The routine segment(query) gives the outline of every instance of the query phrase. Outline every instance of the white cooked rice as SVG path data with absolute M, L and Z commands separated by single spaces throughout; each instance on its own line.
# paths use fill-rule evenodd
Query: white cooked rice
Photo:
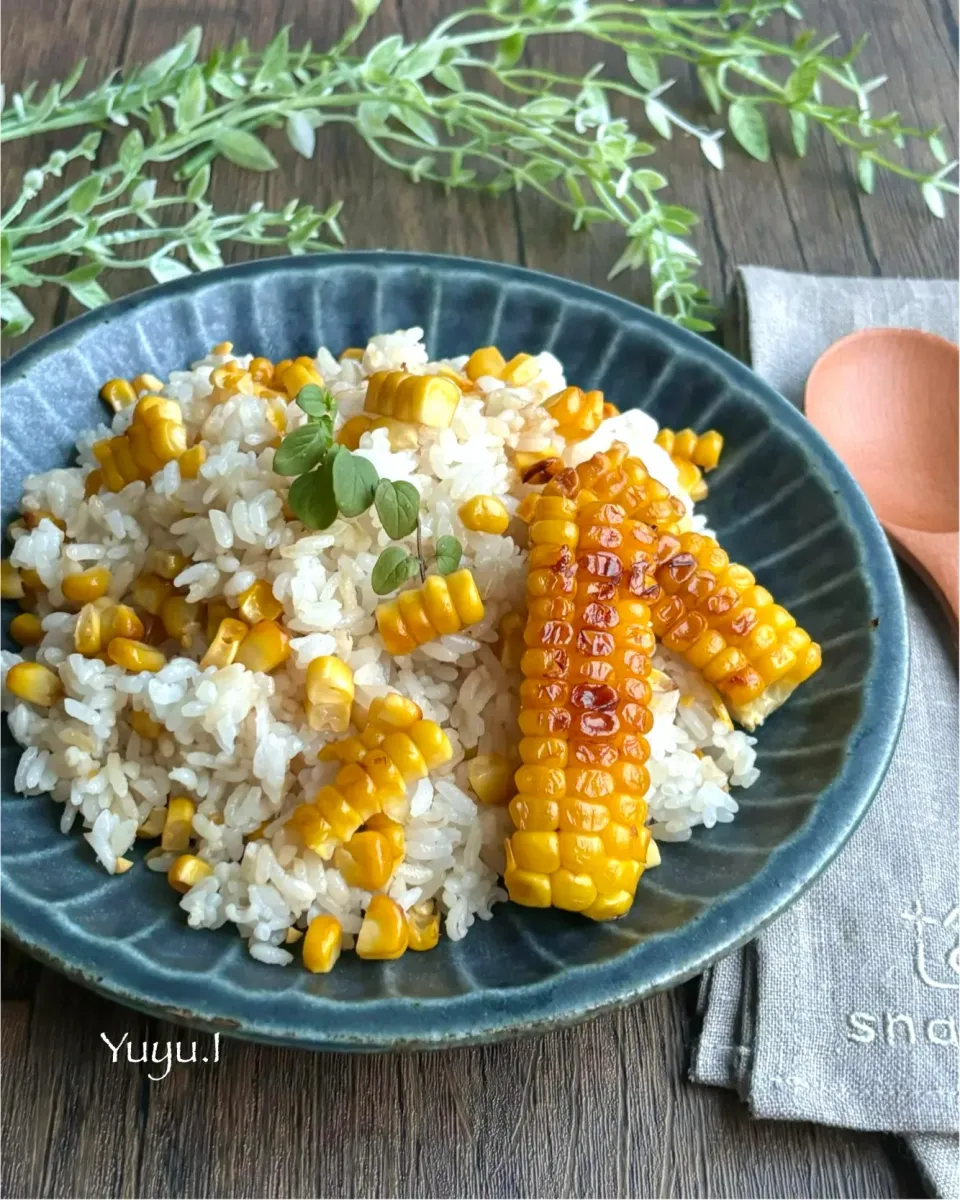
M 548 353 L 539 355 L 540 376 L 525 388 L 483 377 L 477 394 L 463 396 L 449 429 L 422 429 L 418 449 L 391 451 L 386 430 L 363 434 L 360 450 L 384 477 L 413 482 L 421 496 L 424 540 L 455 534 L 483 595 L 486 611 L 481 623 L 395 659 L 385 651 L 376 630 L 370 572 L 387 541 L 374 510 L 317 534 L 282 516 L 289 480 L 272 472 L 274 431 L 258 398 L 240 394 L 212 406 L 210 372 L 226 358 L 212 354 L 187 371 L 173 372 L 163 393 L 180 404 L 189 434 L 206 442 L 208 457 L 196 481 L 184 480 L 173 462 L 150 481 L 84 499 L 84 478 L 95 465 L 92 444 L 128 428 L 130 409 L 78 439 L 80 465 L 27 478 L 23 507 L 48 510 L 66 524 L 66 537 L 49 519 L 16 536 L 12 564 L 37 570 L 50 593 L 39 601 L 44 641 L 22 655 L 2 653 L 2 675 L 22 657 L 35 658 L 60 673 L 67 697 L 42 713 L 3 691 L 11 732 L 23 746 L 14 786 L 25 795 L 49 793 L 64 807 L 61 829 L 68 833 L 79 816 L 86 840 L 105 869 L 112 874 L 150 812 L 181 791 L 195 797 L 197 852 L 215 868 L 179 902 L 194 928 L 235 924 L 257 960 L 283 966 L 294 957 L 281 946 L 288 928 L 327 912 L 340 920 L 350 948 L 369 897 L 285 832 L 283 820 L 335 774 L 335 765 L 315 761 L 326 739 L 303 722 L 302 701 L 305 666 L 319 654 L 337 654 L 351 666 L 360 704 L 394 689 L 410 697 L 446 731 L 455 749 L 453 761 L 412 790 L 405 856 L 387 891 L 405 908 L 433 898 L 442 910 L 447 935 L 456 940 L 506 896 L 499 880 L 507 811 L 477 806 L 467 786 L 464 753 L 508 751 L 516 719 L 518 678 L 506 674 L 492 648 L 502 614 L 523 604 L 526 550 L 511 538 L 468 531 L 458 519 L 458 505 L 478 491 L 499 496 L 512 515 L 525 493 L 507 451 L 545 449 L 558 438 L 541 401 L 566 384 L 560 363 Z M 168 642 L 169 663 L 157 674 L 133 674 L 73 652 L 74 615 L 53 610 L 64 603 L 59 582 L 88 563 L 107 561 L 113 573 L 110 595 L 119 599 L 143 569 L 150 549 L 175 550 L 194 560 L 175 580 L 191 601 L 237 596 L 259 577 L 270 581 L 293 639 L 289 663 L 270 677 L 236 665 L 203 671 Z M 658 652 L 648 806 L 656 839 L 687 840 L 693 827 L 731 821 L 738 809 L 730 789 L 756 779 L 754 739 L 732 728 L 700 677 L 667 652 Z M 433 370 L 419 328 L 371 338 L 361 361 L 337 359 L 321 348 L 316 363 L 338 404 L 340 423 L 362 411 L 367 374 L 386 368 Z M 648 415 L 630 411 L 603 423 L 595 436 L 564 451 L 571 464 L 622 439 L 672 491 L 680 495 L 674 463 L 654 442 L 657 426 Z M 128 722 L 137 709 L 165 726 L 156 742 L 142 740 Z M 146 866 L 166 871 L 175 856 L 153 851 Z M 286 409 L 289 430 L 303 422 L 304 415 L 292 402 Z M 254 842 L 243 838 L 266 823 L 265 835 Z

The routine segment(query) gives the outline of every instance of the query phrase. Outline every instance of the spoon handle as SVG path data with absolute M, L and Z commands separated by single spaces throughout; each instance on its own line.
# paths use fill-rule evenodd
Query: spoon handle
M 951 619 L 955 635 L 960 627 L 960 545 L 960 535 L 957 531 L 949 532 L 926 532 L 886 523 L 885 527 L 898 552 L 924 579 L 932 588 Z

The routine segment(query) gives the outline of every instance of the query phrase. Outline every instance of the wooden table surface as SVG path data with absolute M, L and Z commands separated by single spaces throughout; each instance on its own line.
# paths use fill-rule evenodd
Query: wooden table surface
M 798 1124 L 753 1121 L 734 1094 L 690 1085 L 684 1077 L 691 993 L 680 990 L 565 1032 L 512 1044 L 442 1053 L 368 1057 L 306 1053 L 226 1041 L 217 1064 L 176 1067 L 162 1082 L 149 1082 L 146 1067 L 113 1062 L 100 1034 L 137 1043 L 183 1039 L 184 1032 L 102 1000 L 5 947 L 2 1027 L 4 1196 L 676 1196 L 867 1197 L 920 1195 L 922 1184 L 894 1138 Z M 831 274 L 957 276 L 954 207 L 945 223 L 930 218 L 913 188 L 883 178 L 871 199 L 856 192 L 851 162 L 817 137 L 806 160 L 794 160 L 778 134 L 773 162 L 765 167 L 730 148 L 724 174 L 706 167 L 693 142 L 675 140 L 670 147 L 672 194 L 704 216 L 697 240 L 712 293 L 722 297 L 737 264 L 752 263 Z M 298 195 L 320 206 L 342 197 L 348 245 L 446 251 L 525 264 L 602 286 L 619 249 L 613 232 L 573 235 L 562 216 L 533 197 L 494 199 L 412 186 L 386 170 L 347 131 L 326 134 L 312 163 L 283 153 L 283 168 L 266 178 L 218 165 L 211 197 L 226 210 Z M 289 22 L 295 39 L 327 44 L 346 24 L 347 0 L 25 0 L 6 0 L 1 69 L 8 93 L 30 78 L 61 79 L 81 53 L 89 58 L 88 80 L 155 55 L 198 20 L 206 27 L 205 46 L 245 36 L 258 46 Z M 956 153 L 956 23 L 948 0 L 807 0 L 807 19 L 850 42 L 861 29 L 872 32 L 865 70 L 889 73 L 889 104 L 920 126 L 952 121 L 946 141 Z M 370 32 L 414 37 L 456 4 L 446 0 L 385 0 Z M 4 149 L 4 196 L 54 145 L 15 142 Z M 53 290 L 39 299 L 37 333 L 74 315 L 73 302 Z M 548 48 L 554 66 L 581 73 L 594 59 L 573 44 Z M 612 286 L 643 301 L 642 281 L 622 275 Z M 209 1038 L 200 1037 L 199 1055 L 209 1054 Z

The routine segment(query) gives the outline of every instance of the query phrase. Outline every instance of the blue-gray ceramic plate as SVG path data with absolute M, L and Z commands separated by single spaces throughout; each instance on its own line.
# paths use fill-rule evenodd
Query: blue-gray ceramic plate
M 484 1041 L 572 1022 L 678 983 L 750 937 L 816 878 L 860 821 L 884 774 L 903 712 L 908 663 L 904 610 L 898 577 L 886 541 L 861 492 L 828 447 L 791 406 L 733 358 L 622 299 L 541 273 L 452 257 L 373 252 L 255 262 L 185 279 L 107 306 L 52 333 L 10 360 L 3 372 L 3 522 L 13 517 L 24 476 L 68 462 L 76 433 L 101 417 L 97 388 L 106 378 L 182 368 L 222 339 L 275 360 L 328 346 L 338 351 L 379 331 L 422 325 L 432 354 L 447 357 L 493 342 L 506 354 L 548 348 L 561 357 L 571 381 L 603 392 L 620 407 L 640 406 L 671 427 L 719 428 L 727 440 L 722 464 L 712 477 L 706 511 L 731 557 L 749 565 L 823 645 L 824 667 L 759 733 L 760 782 L 738 795 L 741 810 L 735 823 L 696 831 L 690 843 L 664 846 L 662 867 L 644 876 L 631 914 L 602 926 L 565 913 L 499 905 L 491 922 L 478 922 L 465 940 L 389 963 L 369 964 L 347 954 L 329 977 L 258 964 L 232 932 L 190 931 L 163 878 L 142 869 L 107 878 L 78 834 L 58 834 L 59 805 L 12 793 L 17 747 L 3 749 L 2 842 L 3 931 L 46 962 L 125 1003 L 161 1016 L 260 1040 L 319 1048 L 437 1047 Z

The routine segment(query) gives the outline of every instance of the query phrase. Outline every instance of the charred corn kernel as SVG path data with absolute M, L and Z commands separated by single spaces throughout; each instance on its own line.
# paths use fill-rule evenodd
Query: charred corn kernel
M 248 367 L 248 372 L 253 380 L 259 383 L 266 385 L 270 385 L 274 378 L 275 369 L 272 361 L 262 356 L 259 356 L 252 359 Z
M 207 454 L 205 447 L 198 443 L 186 450 L 178 460 L 178 464 L 182 478 L 194 479 L 198 476 L 200 468 L 206 460 Z
M 81 605 L 100 599 L 107 592 L 111 579 L 111 573 L 106 567 L 96 566 L 84 571 L 64 577 L 60 584 L 65 598 L 71 603 Z
M 499 373 L 499 379 L 511 386 L 525 386 L 534 380 L 540 373 L 540 367 L 535 357 L 521 352 L 504 364 Z
M 160 392 L 163 387 L 163 382 L 153 374 L 149 373 L 141 373 L 134 377 L 132 381 L 132 387 L 139 396 L 145 393 L 151 393 Z
M 113 637 L 107 645 L 107 654 L 111 662 L 131 672 L 158 672 L 166 663 L 166 657 L 157 649 L 143 642 L 123 637 Z
M 191 559 L 181 553 L 169 551 L 153 550 L 148 557 L 149 564 L 153 573 L 165 580 L 172 581 L 184 570 L 191 565 Z
M 286 944 L 294 944 L 300 941 L 304 935 L 304 931 L 292 926 L 285 931 L 284 942 Z
M 181 853 L 188 849 L 192 833 L 192 821 L 196 811 L 196 804 L 187 796 L 174 796 L 168 802 L 161 839 L 161 849 L 165 851 Z
M 463 369 L 468 378 L 473 381 L 485 376 L 500 378 L 506 362 L 497 348 L 493 346 L 488 346 L 474 351 L 467 361 Z
M 688 459 L 673 456 L 672 460 L 678 472 L 678 482 L 681 489 L 687 493 L 694 502 L 699 502 L 708 496 L 708 487 L 702 476 L 701 469 Z
M 22 516 L 23 523 L 27 529 L 31 530 L 37 527 L 43 520 L 47 520 L 63 531 L 66 529 L 66 523 L 61 519 L 48 510 L 42 509 L 37 510 L 25 510 Z
M 409 730 L 414 724 L 422 719 L 422 710 L 415 702 L 395 691 L 380 697 L 375 697 L 369 707 L 367 719 L 370 724 L 378 724 L 401 730 Z
M 238 611 L 241 618 L 251 625 L 264 621 L 274 621 L 283 613 L 283 605 L 275 598 L 271 585 L 265 580 L 257 580 L 238 597 Z
M 377 832 L 386 839 L 395 865 L 401 861 L 405 854 L 405 835 L 403 825 L 382 813 L 375 813 L 368 818 L 365 823 L 365 828 Z
M 358 415 L 347 420 L 337 433 L 334 440 L 352 451 L 358 450 L 361 437 L 370 429 L 373 422 L 371 418 L 362 415 Z
M 250 670 L 268 673 L 280 666 L 290 655 L 289 636 L 275 621 L 263 620 L 254 625 L 246 635 L 234 660 Z
M 435 948 L 438 943 L 440 934 L 440 917 L 431 901 L 424 905 L 417 905 L 407 912 L 406 917 L 408 926 L 409 950 L 423 952 Z
M 152 572 L 145 572 L 136 578 L 132 587 L 132 599 L 137 606 L 153 616 L 159 616 L 164 604 L 175 592 L 174 584 L 168 579 L 164 579 Z
M 167 876 L 168 882 L 177 892 L 186 893 L 197 883 L 213 873 L 213 868 L 203 859 L 194 855 L 186 854 L 178 857 L 170 867 Z
M 476 495 L 459 507 L 458 514 L 461 521 L 468 530 L 498 535 L 505 533 L 508 527 L 510 518 L 507 510 L 500 499 L 489 495 Z
M 664 428 L 658 431 L 655 441 L 675 459 L 685 460 L 706 471 L 713 470 L 718 465 L 724 442 L 722 435 L 713 429 L 699 435 L 691 429 L 686 429 L 676 433 L 670 429 Z
M 211 644 L 199 663 L 202 671 L 211 666 L 221 669 L 232 664 L 237 657 L 240 647 L 250 630 L 246 623 L 229 617 L 221 619 Z
M 33 646 L 38 644 L 42 641 L 44 634 L 39 617 L 32 613 L 23 612 L 14 617 L 10 624 L 10 634 L 17 643 L 22 646 Z
M 63 695 L 63 691 L 59 676 L 47 667 L 39 663 L 23 661 L 16 664 L 9 669 L 6 678 L 6 686 L 11 693 L 21 699 L 41 707 L 48 707 L 56 703 Z
M 482 804 L 490 806 L 506 806 L 512 797 L 512 771 L 509 763 L 501 754 L 479 754 L 467 764 L 467 777 L 470 786 Z
M 583 440 L 597 430 L 604 417 L 604 400 L 602 391 L 590 391 L 585 393 L 578 387 L 567 387 L 556 393 L 544 402 L 544 407 L 557 423 L 557 432 L 567 441 Z
M 330 973 L 340 956 L 342 945 L 342 928 L 339 921 L 333 916 L 324 914 L 313 918 L 310 922 L 303 940 L 303 966 L 312 973 Z
M 130 711 L 128 717 L 131 727 L 139 736 L 149 739 L 157 739 L 164 731 L 164 726 L 150 717 L 147 713 L 142 710 L 135 709 Z
M 319 656 L 311 661 L 307 668 L 305 710 L 309 726 L 314 730 L 341 733 L 349 728 L 354 692 L 353 672 L 347 663 L 335 656 Z
M 648 524 L 659 532 L 675 532 L 686 515 L 685 506 L 662 484 L 651 477 L 640 459 L 628 457 L 628 448 L 624 443 L 616 442 L 608 450 L 597 454 L 577 467 L 561 470 L 547 482 L 543 490 L 543 496 L 561 496 L 582 505 L 585 493 L 589 493 L 586 503 L 613 502 L 624 509 L 627 519 Z
M 426 425 L 435 428 L 445 428 L 449 426 L 460 400 L 460 390 L 452 380 L 440 375 L 411 375 L 402 371 L 381 371 L 369 376 L 364 404 L 365 412 L 403 422 Z
M 453 747 L 445 732 L 434 721 L 420 719 L 408 731 L 410 737 L 426 764 L 428 770 L 433 770 L 449 761 L 453 756 Z
M 312 360 L 301 357 L 281 370 L 278 364 L 274 377 L 277 384 L 282 387 L 292 400 L 305 387 L 309 385 L 321 386 L 323 381 L 321 376 Z
M 143 633 L 141 637 L 133 639 L 141 641 L 149 646 L 160 647 L 167 639 L 167 633 L 159 616 L 145 613 L 141 619 Z
M 151 838 L 160 838 L 167 821 L 167 805 L 163 804 L 162 808 L 150 809 L 143 823 L 137 827 L 137 836 L 145 840 Z
M 515 451 L 513 457 L 513 464 L 524 482 L 531 482 L 530 473 L 541 464 L 547 463 L 552 461 L 557 452 L 556 446 L 552 445 L 543 450 L 537 451 Z
M 113 637 L 123 637 L 135 640 L 146 640 L 144 623 L 131 607 L 124 605 L 108 605 L 98 608 L 100 619 L 100 635 L 101 643 L 109 642 Z
M 360 360 L 363 358 L 364 352 L 363 348 L 357 347 L 348 347 L 339 356 L 340 360 Z
M 421 588 L 401 593 L 397 600 L 380 603 L 376 610 L 377 625 L 386 649 L 393 655 L 408 655 L 418 646 L 433 640 L 443 632 L 457 632 L 483 618 L 484 610 L 483 604 L 471 572 L 466 568 L 444 577 L 439 576 L 431 577 Z M 431 618 L 431 613 L 442 618 L 436 625 Z M 456 618 L 456 625 L 454 629 L 452 611 Z
M 333 862 L 349 886 L 360 888 L 366 891 L 378 891 L 386 886 L 394 869 L 394 858 L 389 842 L 383 834 L 370 829 L 357 832 L 346 843 L 335 850 Z
M 73 635 L 74 647 L 77 652 L 86 656 L 92 656 L 100 653 L 103 643 L 101 611 L 92 603 L 88 603 L 81 609 L 76 622 Z
M 99 492 L 104 484 L 102 469 L 96 468 L 89 472 L 84 481 L 84 498 L 88 499 Z
M 165 600 L 159 614 L 166 633 L 179 642 L 182 648 L 189 649 L 200 630 L 200 603 L 188 602 L 184 596 L 174 595 Z
M 404 911 L 397 902 L 381 893 L 373 896 L 367 908 L 356 942 L 356 953 L 361 958 L 371 960 L 397 959 L 407 950 L 409 942 L 409 929 Z
M 106 382 L 100 390 L 100 398 L 112 408 L 115 413 L 137 401 L 137 393 L 134 387 L 127 379 L 115 378 Z
M 664 535 L 659 539 L 654 591 L 645 597 L 651 611 L 654 632 L 666 647 L 685 656 L 722 694 L 734 719 L 751 731 L 786 700 L 793 690 L 820 667 L 821 651 L 787 611 L 775 603 L 770 593 L 756 584 L 750 571 L 730 560 L 712 537 L 687 532 L 678 536 Z
M 1 559 L 0 564 L 0 598 L 5 599 L 18 599 L 23 597 L 25 593 L 24 584 L 20 572 L 10 563 L 9 559 Z
M 149 432 L 150 448 L 162 462 L 166 463 L 180 458 L 187 451 L 187 437 L 185 427 L 181 424 L 172 420 L 162 420 L 151 426 Z
M 206 632 L 207 640 L 212 642 L 216 635 L 221 623 L 225 619 L 239 619 L 234 616 L 235 612 L 224 598 L 214 598 L 207 603 L 206 614 Z

